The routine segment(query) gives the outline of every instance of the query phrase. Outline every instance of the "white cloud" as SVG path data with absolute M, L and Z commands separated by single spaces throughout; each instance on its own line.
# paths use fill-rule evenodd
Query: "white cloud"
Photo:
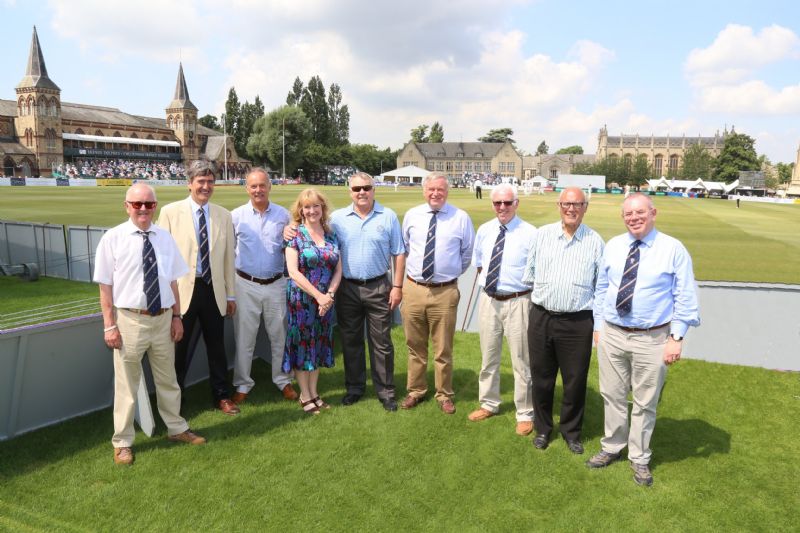
M 711 112 L 738 113 L 758 113 L 778 115 L 795 114 L 800 113 L 800 84 L 789 86 L 776 90 L 760 80 L 754 80 L 735 85 L 723 85 L 706 87 L 700 94 L 700 105 L 704 111 Z

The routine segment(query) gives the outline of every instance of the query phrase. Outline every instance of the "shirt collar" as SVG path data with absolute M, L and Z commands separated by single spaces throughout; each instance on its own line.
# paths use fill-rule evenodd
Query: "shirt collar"
M 370 212 L 366 216 L 365 218 L 369 218 L 373 213 L 382 213 L 384 208 L 376 199 L 373 203 L 373 206 Z M 355 206 L 352 202 L 349 207 L 349 212 L 346 214 L 351 215 L 360 216 L 355 210 Z
M 254 214 L 261 215 L 262 213 L 256 208 L 251 200 L 249 204 Z M 264 211 L 263 214 L 269 213 L 272 207 L 272 201 L 268 202 L 267 207 Z
M 188 200 L 189 200 L 193 215 L 194 214 L 196 214 L 198 209 L 202 208 L 207 215 L 209 212 L 208 205 L 210 204 L 206 203 L 205 205 L 201 206 L 193 200 L 191 196 L 189 196 Z
M 139 233 L 137 232 L 143 231 L 154 232 L 154 225 L 151 221 L 151 223 L 147 230 L 142 230 L 137 226 L 129 219 L 124 223 L 126 232 L 132 234 Z
M 657 229 L 653 228 L 648 234 L 644 236 L 641 240 L 643 246 L 652 247 L 658 233 L 659 233 Z M 632 244 L 636 240 L 629 231 L 627 234 L 628 244 Z
M 582 241 L 586 233 L 585 224 L 581 223 L 574 233 L 571 240 Z M 564 230 L 563 222 L 559 223 L 560 239 L 568 240 Z
M 515 215 L 509 222 L 505 224 L 508 231 L 510 231 L 517 227 L 521 222 L 521 221 L 518 215 Z M 495 215 L 494 221 L 498 229 L 502 225 Z
M 449 203 L 445 202 L 441 209 L 438 210 L 438 214 L 439 213 L 447 214 L 450 208 Z M 432 207 L 427 203 L 425 205 L 425 212 L 430 213 L 434 211 Z

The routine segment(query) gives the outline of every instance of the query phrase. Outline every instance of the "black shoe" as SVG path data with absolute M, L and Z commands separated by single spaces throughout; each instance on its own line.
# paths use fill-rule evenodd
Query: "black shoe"
M 538 449 L 545 450 L 549 445 L 549 436 L 546 434 L 537 434 L 533 440 L 533 446 Z
M 582 444 L 579 440 L 566 440 L 566 444 L 571 452 L 579 455 L 584 453 L 584 448 Z
M 343 397 L 341 401 L 342 405 L 347 406 L 348 406 L 352 405 L 356 403 L 361 399 L 361 395 L 348 393 Z
M 379 400 L 383 406 L 385 410 L 390 412 L 394 412 L 398 410 L 398 404 L 394 398 L 380 399 Z

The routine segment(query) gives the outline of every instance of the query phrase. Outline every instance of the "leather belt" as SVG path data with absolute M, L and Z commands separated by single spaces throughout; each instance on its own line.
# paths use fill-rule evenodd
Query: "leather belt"
M 412 282 L 421 286 L 428 288 L 438 288 L 451 285 L 457 283 L 457 278 L 448 281 L 442 282 L 435 282 L 437 283 L 419 281 L 415 280 L 407 275 L 407 279 Z
M 655 330 L 664 328 L 670 325 L 670 322 L 648 328 L 644 328 L 628 327 L 615 324 L 609 323 L 615 327 L 627 332 L 636 333 L 647 332 Z
M 159 316 L 167 312 L 172 310 L 172 308 L 163 308 L 156 312 L 157 313 L 152 313 L 145 309 L 123 308 L 119 308 L 123 310 L 131 312 L 136 314 L 150 316 Z
M 592 310 L 586 310 L 574 312 L 559 312 L 551 311 L 538 304 L 533 304 L 534 308 L 538 309 L 540 311 L 548 314 L 552 316 L 563 318 L 577 318 L 588 315 L 590 316 L 593 314 Z
M 359 279 L 344 278 L 347 282 L 362 286 L 364 286 L 381 280 L 382 279 L 386 279 L 386 275 L 384 274 L 375 277 L 363 280 Z
M 533 291 L 529 289 L 530 290 L 516 292 L 507 294 L 493 294 L 495 295 L 490 294 L 484 290 L 488 296 L 498 301 L 504 301 L 516 298 L 530 294 Z
M 236 273 L 242 278 L 255 283 L 263 285 L 268 285 L 282 278 L 283 278 L 283 274 L 278 274 L 272 277 L 267 279 L 257 278 L 250 275 L 242 271 L 237 269 Z

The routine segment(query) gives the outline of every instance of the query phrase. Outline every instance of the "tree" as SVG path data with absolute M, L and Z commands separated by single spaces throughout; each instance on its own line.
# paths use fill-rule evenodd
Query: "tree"
M 222 132 L 222 126 L 214 115 L 206 114 L 198 119 L 199 124 L 219 132 Z
M 577 154 L 579 155 L 584 153 L 583 147 L 578 145 L 574 145 L 559 149 L 554 153 L 559 154 Z
M 239 120 L 241 109 L 240 103 L 234 87 L 231 87 L 225 105 L 225 111 L 224 122 L 226 134 L 231 135 L 235 140 L 236 136 L 236 128 L 239 122 Z
M 683 166 L 680 174 L 686 179 L 698 179 L 709 180 L 714 166 L 714 158 L 702 144 L 693 144 L 685 151 L 683 159 Z
M 723 181 L 726 183 L 730 183 L 738 179 L 740 171 L 750 171 L 759 170 L 759 164 L 757 155 L 754 146 L 755 142 L 753 138 L 747 135 L 733 132 L 727 135 L 725 138 L 724 144 L 720 154 L 716 160 L 713 175 L 714 181 Z
M 796 163 L 790 163 L 788 164 L 780 162 L 776 164 L 777 176 L 779 184 L 789 183 L 791 180 L 795 164 Z
M 309 81 L 304 91 L 300 100 L 300 106 L 303 111 L 311 123 L 312 133 L 312 139 L 319 144 L 326 145 L 331 144 L 333 138 L 331 124 L 330 115 L 324 85 L 319 76 L 313 76 Z
M 327 104 L 328 106 L 329 118 L 331 126 L 331 140 L 334 145 L 344 145 L 349 143 L 349 110 L 347 105 L 341 105 L 342 99 L 341 89 L 338 84 L 333 83 L 329 88 Z
M 491 129 L 485 136 L 479 138 L 478 141 L 480 142 L 503 143 L 507 141 L 512 142 L 510 143 L 515 144 L 515 140 L 511 139 L 511 135 L 513 135 L 513 129 L 508 128 Z
M 260 96 L 256 96 L 253 105 L 246 101 L 242 105 L 240 109 L 239 119 L 236 125 L 234 143 L 238 154 L 242 154 L 246 153 L 247 145 L 249 138 L 253 131 L 256 120 L 264 116 L 264 106 L 259 97 Z
M 298 105 L 300 101 L 304 91 L 304 87 L 302 82 L 299 77 L 296 77 L 291 90 L 288 94 L 286 99 L 287 105 L 294 106 Z
M 630 178 L 628 184 L 637 188 L 637 189 L 643 185 L 644 185 L 648 177 L 652 171 L 648 162 L 646 154 L 638 154 L 634 162 Z
M 440 143 L 444 141 L 444 135 L 443 126 L 438 122 L 434 122 L 430 129 L 430 132 L 428 136 L 428 142 L 433 143 Z
M 538 144 L 537 150 L 535 155 L 544 155 L 548 154 L 549 148 L 544 139 L 539 145 Z
M 396 161 L 396 154 L 388 147 L 380 151 L 375 145 L 367 144 L 348 145 L 349 164 L 371 175 L 376 175 L 383 171 L 393 168 Z
M 287 105 L 275 109 L 255 122 L 253 132 L 247 143 L 247 152 L 250 157 L 259 162 L 266 162 L 273 168 L 282 168 L 283 154 L 283 135 L 285 129 L 285 148 L 286 168 L 287 174 L 292 174 L 303 159 L 304 153 L 312 137 L 312 128 L 309 120 L 300 107 Z
M 411 130 L 411 141 L 417 143 L 423 143 L 428 142 L 428 138 L 427 134 L 428 126 L 427 124 L 422 124 Z

